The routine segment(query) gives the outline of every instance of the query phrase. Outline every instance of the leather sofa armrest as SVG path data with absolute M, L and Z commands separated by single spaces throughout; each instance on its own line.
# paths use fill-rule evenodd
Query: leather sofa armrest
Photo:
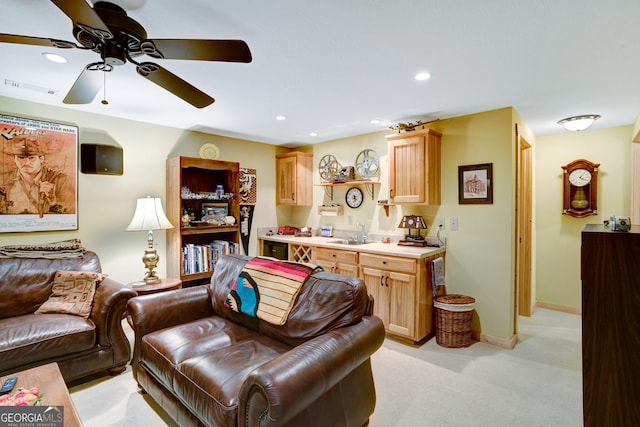
M 208 286 L 196 286 L 164 292 L 138 296 L 128 301 L 127 310 L 135 334 L 132 364 L 134 378 L 137 378 L 138 364 L 140 360 L 139 351 L 142 337 L 147 334 L 165 328 L 187 323 L 191 321 L 210 316 L 215 314 L 211 303 L 211 299 L 208 290 Z
M 240 393 L 239 421 L 245 425 L 259 425 L 264 426 L 285 424 L 364 362 L 382 345 L 385 335 L 383 323 L 377 316 L 364 316 L 360 322 L 343 328 L 339 328 L 295 347 L 288 352 L 254 370 L 245 380 Z
M 93 321 L 96 326 L 96 331 L 98 344 L 102 346 L 112 346 L 114 341 L 127 340 L 121 323 L 126 304 L 129 299 L 137 295 L 135 291 L 121 283 L 107 277 L 97 286 L 89 319 Z

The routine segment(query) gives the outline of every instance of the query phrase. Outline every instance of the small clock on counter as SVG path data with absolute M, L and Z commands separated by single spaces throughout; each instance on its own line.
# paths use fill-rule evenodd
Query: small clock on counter
M 563 172 L 563 214 L 569 215 L 578 218 L 585 217 L 591 215 L 597 215 L 597 180 L 599 164 L 594 163 L 584 159 L 579 159 L 562 166 Z

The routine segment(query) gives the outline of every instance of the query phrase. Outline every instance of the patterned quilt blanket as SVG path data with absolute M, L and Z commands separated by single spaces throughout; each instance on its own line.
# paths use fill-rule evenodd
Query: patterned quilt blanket
M 302 286 L 310 275 L 322 268 L 311 264 L 274 260 L 269 258 L 255 257 L 248 261 L 233 286 L 225 301 L 225 305 L 237 312 L 241 312 L 253 317 L 257 317 L 267 322 L 277 325 L 284 325 L 295 300 Z
M 70 240 L 41 244 L 33 244 L 11 245 L 0 246 L 0 258 L 48 258 L 52 259 L 69 258 L 75 258 L 82 257 L 86 250 L 79 239 L 68 239 Z

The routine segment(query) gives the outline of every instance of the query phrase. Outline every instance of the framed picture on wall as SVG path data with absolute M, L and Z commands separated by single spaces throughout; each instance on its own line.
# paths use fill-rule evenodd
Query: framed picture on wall
M 70 230 L 78 230 L 77 188 L 78 127 L 70 125 L 4 115 L 0 115 L 0 232 L 24 232 Z
M 483 164 L 458 166 L 459 196 L 459 204 L 493 204 L 493 198 L 492 169 L 492 163 L 487 163 Z

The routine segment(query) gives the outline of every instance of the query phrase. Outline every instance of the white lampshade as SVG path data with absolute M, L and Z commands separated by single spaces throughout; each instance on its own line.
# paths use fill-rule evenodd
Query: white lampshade
M 598 119 L 600 118 L 600 115 L 590 114 L 592 115 L 585 115 L 569 117 L 558 121 L 558 124 L 562 125 L 566 129 L 570 131 L 579 131 L 587 129 L 590 126 Z
M 143 231 L 174 228 L 173 226 L 166 217 L 162 207 L 161 200 L 160 198 L 153 198 L 149 197 L 137 199 L 137 206 L 132 220 L 126 229 L 126 231 Z

